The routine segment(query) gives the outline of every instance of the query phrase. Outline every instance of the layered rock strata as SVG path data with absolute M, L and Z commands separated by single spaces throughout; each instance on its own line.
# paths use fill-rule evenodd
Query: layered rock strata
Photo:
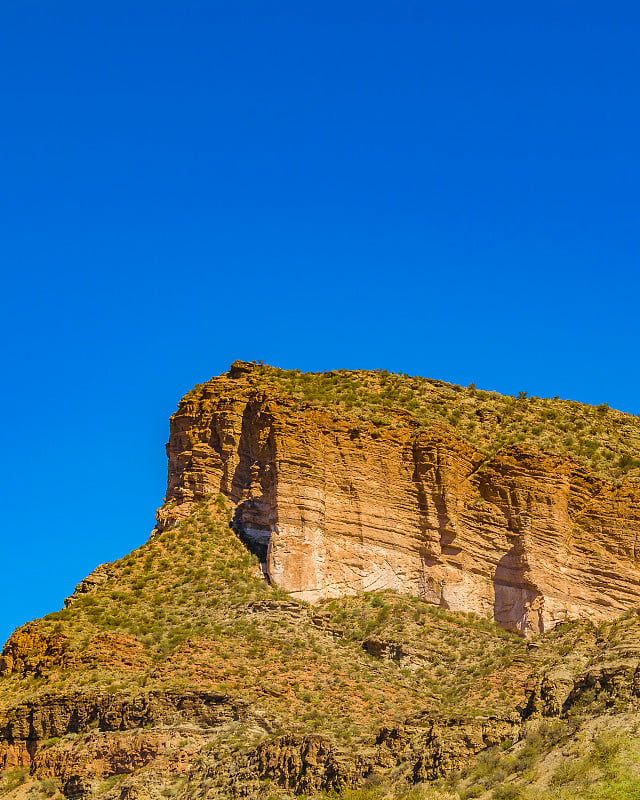
M 236 505 L 235 529 L 262 558 L 267 578 L 297 598 L 307 601 L 386 589 L 419 596 L 449 609 L 491 615 L 502 626 L 531 637 L 567 619 L 605 620 L 640 602 L 640 570 L 636 548 L 640 524 L 640 485 L 630 480 L 617 487 L 605 483 L 568 457 L 550 454 L 526 445 L 510 445 L 489 458 L 468 445 L 447 425 L 419 428 L 408 414 L 397 413 L 393 426 L 383 427 L 353 421 L 286 396 L 274 388 L 258 385 L 242 370 L 210 381 L 184 397 L 171 421 L 168 488 L 165 504 L 158 513 L 158 527 L 163 530 L 188 514 L 196 503 L 213 494 L 222 493 Z

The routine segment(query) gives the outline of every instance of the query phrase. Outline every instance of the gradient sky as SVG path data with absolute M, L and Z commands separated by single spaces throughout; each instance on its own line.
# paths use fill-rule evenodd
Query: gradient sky
M 0 8 L 0 257 L 3 269 L 1 417 L 4 425 L 1 470 L 3 529 L 0 640 L 26 620 L 59 608 L 76 583 L 99 563 L 118 557 L 145 541 L 165 491 L 167 421 L 182 394 L 240 357 L 303 370 L 378 367 L 516 394 L 555 395 L 640 413 L 638 354 L 640 131 L 640 5 L 636 2 L 354 2 L 119 2 L 21 2 Z

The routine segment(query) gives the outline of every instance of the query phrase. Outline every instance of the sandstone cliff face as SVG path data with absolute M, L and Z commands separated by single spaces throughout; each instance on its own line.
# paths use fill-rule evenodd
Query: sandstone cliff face
M 408 415 L 397 415 L 394 427 L 383 428 L 354 422 L 296 401 L 273 388 L 257 385 L 245 371 L 211 380 L 184 398 L 171 422 L 167 503 L 157 512 L 160 531 L 189 514 L 195 502 L 220 491 L 236 505 L 235 528 L 261 555 L 268 578 L 293 596 L 310 602 L 384 588 L 415 595 L 449 609 L 492 615 L 500 625 L 531 637 L 566 619 L 608 619 L 640 601 L 640 572 L 635 545 L 640 527 L 640 485 L 632 480 L 613 488 L 570 459 L 520 444 L 505 448 L 488 458 L 460 439 L 452 428 L 443 425 L 420 429 Z

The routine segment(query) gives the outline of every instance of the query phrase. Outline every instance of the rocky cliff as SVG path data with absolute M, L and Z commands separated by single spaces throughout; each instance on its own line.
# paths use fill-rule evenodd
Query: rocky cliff
M 195 388 L 182 400 L 170 423 L 168 491 L 151 538 L 125 558 L 96 568 L 65 601 L 63 608 L 16 630 L 0 653 L 0 796 L 18 800 L 193 800 L 290 800 L 297 795 L 347 800 L 592 799 L 640 797 L 640 746 L 629 732 L 640 731 L 640 617 L 633 610 L 639 590 L 635 548 L 638 528 L 638 420 L 605 407 L 594 409 L 565 401 L 512 398 L 379 372 L 306 375 L 253 364 L 235 364 L 229 373 Z
M 385 422 L 351 418 L 340 404 L 306 402 L 298 393 L 284 391 L 272 369 L 239 363 L 229 373 L 205 383 L 184 397 L 171 420 L 167 501 L 157 514 L 160 531 L 189 514 L 192 506 L 210 494 L 223 493 L 235 506 L 234 529 L 262 558 L 265 573 L 271 581 L 295 597 L 308 601 L 387 589 L 420 597 L 445 608 L 488 615 L 505 627 L 531 637 L 567 619 L 601 620 L 613 617 L 640 600 L 640 565 L 636 546 L 640 525 L 640 482 L 634 477 L 609 481 L 572 454 L 541 449 L 534 437 L 521 437 L 482 451 L 451 425 L 436 422 L 426 425 L 405 409 L 387 405 Z

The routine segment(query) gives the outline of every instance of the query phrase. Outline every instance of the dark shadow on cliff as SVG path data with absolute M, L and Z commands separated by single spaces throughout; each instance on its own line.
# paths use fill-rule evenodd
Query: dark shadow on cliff
M 424 553 L 425 563 L 431 566 L 437 561 L 436 555 L 456 555 L 460 550 L 452 545 L 456 537 L 454 526 L 448 512 L 446 499 L 443 492 L 444 475 L 437 448 L 437 444 L 420 442 L 414 439 L 412 447 L 413 470 L 412 481 L 415 487 L 419 516 L 419 526 L 425 544 Z M 428 451 L 433 461 L 425 465 L 423 456 Z M 429 552 L 429 545 L 436 545 L 438 552 Z M 432 523 L 435 517 L 436 528 Z
M 493 579 L 494 593 L 494 621 L 503 627 L 522 635 L 543 633 L 544 629 L 542 614 L 542 596 L 537 588 L 528 582 L 525 575 L 527 568 L 525 550 L 521 537 L 517 537 L 511 547 L 497 563 Z
M 231 526 L 238 537 L 248 550 L 259 559 L 266 579 L 269 580 L 266 566 L 271 533 L 275 518 L 275 449 L 271 429 L 272 417 L 260 407 L 260 402 L 254 399 L 247 403 L 243 412 L 240 437 L 238 443 L 238 462 L 230 481 L 230 499 L 237 504 Z

